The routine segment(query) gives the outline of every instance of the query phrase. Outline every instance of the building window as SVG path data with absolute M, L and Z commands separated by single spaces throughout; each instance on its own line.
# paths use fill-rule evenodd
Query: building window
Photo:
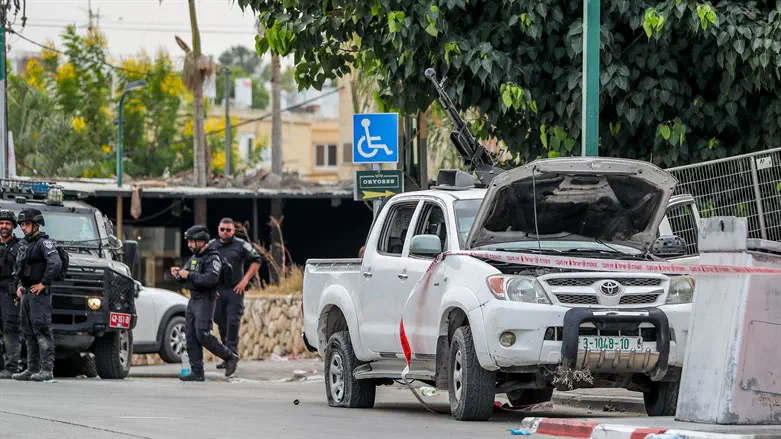
M 315 167 L 320 168 L 335 168 L 337 165 L 337 158 L 338 156 L 336 144 L 317 144 L 315 147 Z
M 351 164 L 352 162 L 352 146 L 353 146 L 351 142 L 347 143 L 343 143 L 342 148 L 343 146 L 343 155 L 342 162 L 345 164 Z

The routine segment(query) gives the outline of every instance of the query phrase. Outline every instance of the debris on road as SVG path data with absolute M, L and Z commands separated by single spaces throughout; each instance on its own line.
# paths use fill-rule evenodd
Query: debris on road
M 510 429 L 511 435 L 531 435 L 531 433 L 529 431 L 520 429 Z

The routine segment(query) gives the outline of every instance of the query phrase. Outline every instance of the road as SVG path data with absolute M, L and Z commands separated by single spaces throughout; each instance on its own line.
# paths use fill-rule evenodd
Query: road
M 464 437 L 466 432 L 471 439 L 505 437 L 510 435 L 509 429 L 518 428 L 523 417 L 550 415 L 545 413 L 496 413 L 490 422 L 468 423 L 454 421 L 449 414 L 434 414 L 427 412 L 407 389 L 394 387 L 380 387 L 375 408 L 364 410 L 331 408 L 326 404 L 323 380 L 288 382 L 261 381 L 238 379 L 231 382 L 213 378 L 204 383 L 185 383 L 169 378 L 142 378 L 133 377 L 120 381 L 89 379 L 59 379 L 54 383 L 0 381 L 0 439 L 80 438 L 287 438 L 397 438 Z M 587 416 L 585 409 L 557 407 L 553 410 L 557 416 Z M 448 412 L 447 393 L 428 398 L 438 409 Z

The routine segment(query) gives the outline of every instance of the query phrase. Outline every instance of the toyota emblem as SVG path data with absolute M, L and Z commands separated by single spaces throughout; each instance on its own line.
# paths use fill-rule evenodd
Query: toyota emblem
M 600 286 L 600 290 L 604 295 L 609 296 L 613 296 L 617 295 L 620 291 L 621 286 L 617 281 L 611 280 L 604 280 Z

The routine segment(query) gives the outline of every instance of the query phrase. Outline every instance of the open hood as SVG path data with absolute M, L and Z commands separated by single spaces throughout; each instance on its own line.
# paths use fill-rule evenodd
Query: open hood
M 628 246 L 644 251 L 654 242 L 657 229 L 665 214 L 668 202 L 677 183 L 674 177 L 651 163 L 627 159 L 577 157 L 539 160 L 503 173 L 494 178 L 478 211 L 466 242 L 466 249 L 501 243 L 537 240 L 537 229 L 541 240 L 584 241 L 593 242 L 597 239 L 604 242 Z M 535 228 L 535 199 L 537 224 Z

